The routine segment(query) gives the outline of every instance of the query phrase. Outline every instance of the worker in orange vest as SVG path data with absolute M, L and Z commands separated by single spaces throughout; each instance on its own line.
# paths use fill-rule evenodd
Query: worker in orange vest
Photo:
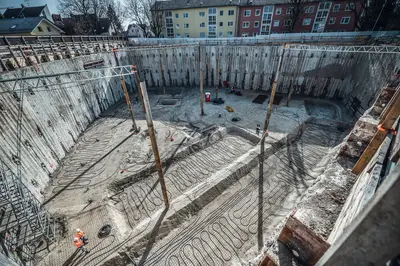
M 83 240 L 77 237 L 74 237 L 73 241 L 75 246 L 76 246 L 78 250 L 80 249 L 87 253 L 89 253 L 89 250 L 86 248 L 84 243 Z

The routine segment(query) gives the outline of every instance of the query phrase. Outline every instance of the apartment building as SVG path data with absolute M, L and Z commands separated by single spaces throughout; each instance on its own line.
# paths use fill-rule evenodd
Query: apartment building
M 171 38 L 206 37 L 210 38 L 239 36 L 237 37 L 247 37 L 261 35 L 266 35 L 276 33 L 287 33 L 291 31 L 292 20 L 291 11 L 291 6 L 284 0 L 205 0 L 201 1 L 191 0 L 176 0 L 174 1 L 164 1 L 156 2 L 157 9 L 163 13 L 163 19 L 164 23 L 163 32 L 163 36 Z M 347 0 L 337 0 L 335 1 L 312 1 L 308 2 L 301 17 L 297 20 L 293 28 L 292 32 L 305 32 L 309 33 L 324 32 L 334 32 L 353 31 L 355 28 L 355 14 L 351 11 L 352 7 Z M 361 6 L 358 2 L 356 7 L 359 11 Z
M 163 12 L 164 27 L 163 28 L 163 36 L 170 38 L 186 38 L 190 37 L 195 38 L 203 38 L 230 37 L 235 36 L 235 32 L 237 27 L 238 5 L 239 0 L 208 0 L 198 1 L 174 0 L 172 1 L 164 1 L 156 2 L 156 10 Z

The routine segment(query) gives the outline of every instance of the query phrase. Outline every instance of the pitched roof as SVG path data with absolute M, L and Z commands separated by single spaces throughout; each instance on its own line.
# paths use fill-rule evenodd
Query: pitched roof
M 235 6 L 239 5 L 240 0 L 171 0 L 167 1 L 156 1 L 154 7 L 153 5 L 153 9 L 160 10 L 164 10 L 185 9 L 191 8 L 212 7 L 231 6 Z
M 62 32 L 62 30 L 60 29 L 47 19 L 42 17 L 28 17 L 26 18 L 4 19 L 0 19 L 0 34 L 8 34 L 23 33 L 32 32 L 42 20 L 46 20 L 48 23 L 52 25 L 58 29 Z
M 27 7 L 15 8 L 7 8 L 7 10 L 3 14 L 5 18 L 20 18 L 27 17 L 25 18 L 32 17 L 39 17 L 46 5 L 42 6 Z

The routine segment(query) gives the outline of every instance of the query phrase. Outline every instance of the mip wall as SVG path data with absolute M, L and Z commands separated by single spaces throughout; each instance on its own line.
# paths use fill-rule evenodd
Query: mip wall
M 287 94 L 291 89 L 294 95 L 302 95 L 314 97 L 345 99 L 351 96 L 357 97 L 365 109 L 371 104 L 377 92 L 400 67 L 400 56 L 395 54 L 345 53 L 318 51 L 308 51 L 286 50 L 277 92 Z M 219 69 L 219 80 L 221 84 L 225 80 L 233 83 L 235 87 L 240 89 L 270 91 L 280 54 L 282 53 L 282 46 L 200 46 L 201 66 L 203 70 L 204 86 L 214 87 L 217 81 L 217 64 Z M 127 64 L 136 61 L 141 75 L 146 81 L 148 86 L 176 86 L 199 85 L 199 46 L 185 46 L 187 47 L 131 50 L 123 60 Z
M 24 109 L 22 121 L 22 142 L 21 157 L 24 182 L 40 199 L 40 190 L 44 188 L 49 180 L 49 175 L 59 166 L 61 161 L 74 144 L 79 136 L 98 115 L 123 97 L 118 77 L 87 82 L 82 84 L 74 83 L 41 89 L 32 96 L 27 90 L 24 95 Z M 364 107 L 367 107 L 377 92 L 400 65 L 399 55 L 389 54 L 336 53 L 328 52 L 301 51 L 286 51 L 277 92 L 287 95 L 292 88 L 294 95 L 344 99 L 352 95 L 360 99 Z M 215 88 L 217 61 L 220 71 L 219 80 L 233 82 L 236 88 L 269 92 L 283 46 L 201 46 L 200 53 L 205 87 Z M 118 54 L 120 65 L 137 65 L 141 78 L 145 79 L 148 87 L 193 86 L 199 86 L 199 46 L 182 46 L 153 49 L 121 50 Z M 17 154 L 17 133 L 18 103 L 11 94 L 0 94 L 0 157 L 15 173 L 17 166 L 12 157 Z M 40 74 L 59 73 L 83 69 L 83 64 L 89 60 L 104 59 L 106 67 L 115 65 L 113 53 L 100 53 L 96 55 L 84 56 L 45 63 L 38 65 Z M 2 75 L 3 79 L 37 74 L 32 66 Z M 72 76 L 61 76 L 61 82 L 77 79 Z M 11 89 L 8 85 L 0 82 L 0 91 Z M 133 78 L 127 78 L 128 88 L 134 88 Z M 37 185 L 32 184 L 33 178 Z

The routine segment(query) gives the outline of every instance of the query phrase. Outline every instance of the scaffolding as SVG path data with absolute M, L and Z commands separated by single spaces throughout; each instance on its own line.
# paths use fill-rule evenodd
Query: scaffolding
M 19 177 L 11 171 L 9 167 L 0 159 L 0 228 L 2 252 L 8 257 L 19 263 L 25 265 L 26 261 L 31 261 L 34 257 L 38 243 L 45 241 L 49 244 L 55 241 L 56 233 L 56 225 L 55 221 L 49 213 L 41 207 L 40 203 L 37 199 L 21 181 Z

